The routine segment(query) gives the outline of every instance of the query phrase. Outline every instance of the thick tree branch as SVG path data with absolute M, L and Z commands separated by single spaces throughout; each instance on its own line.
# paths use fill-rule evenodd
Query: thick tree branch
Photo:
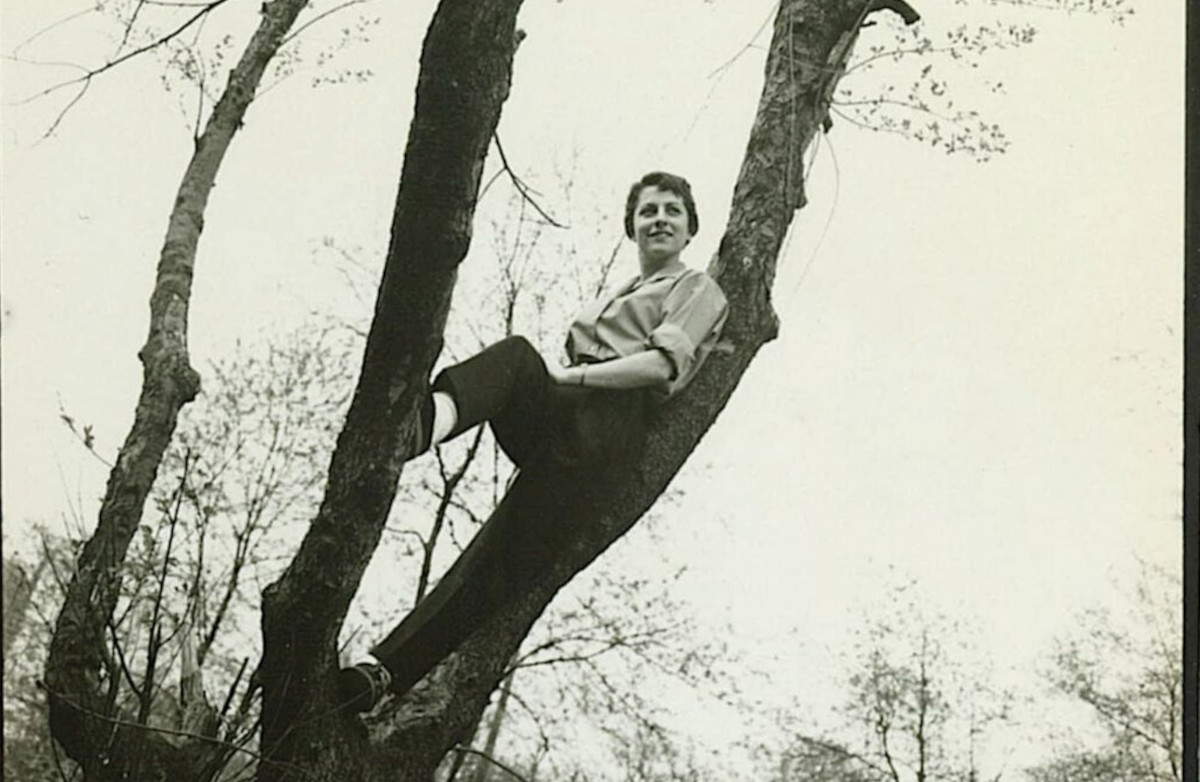
M 552 463 L 526 467 L 460 561 L 480 560 L 479 569 L 489 574 L 485 585 L 466 582 L 456 589 L 453 574 L 447 574 L 431 594 L 469 632 L 454 654 L 408 694 L 378 716 L 371 726 L 382 750 L 397 763 L 432 746 L 446 750 L 471 729 L 529 628 L 559 589 L 635 523 L 663 491 L 723 407 L 758 348 L 776 335 L 777 321 L 769 298 L 778 255 L 795 210 L 803 206 L 803 154 L 825 120 L 829 95 L 853 46 L 865 9 L 862 1 L 843 0 L 818 4 L 795 0 L 782 3 L 776 20 L 760 104 L 736 187 L 728 227 L 710 268 L 732 304 L 721 351 L 713 356 L 687 390 L 655 422 L 642 458 L 582 477 Z
M 281 578 L 265 590 L 263 604 L 263 748 L 270 755 L 314 769 L 319 778 L 359 778 L 376 765 L 349 715 L 337 712 L 332 675 L 337 663 L 337 638 L 348 607 L 386 523 L 404 461 L 411 454 L 415 415 L 428 384 L 428 374 L 442 346 L 442 334 L 458 265 L 466 254 L 485 157 L 509 89 L 519 0 L 441 0 L 424 43 L 413 123 L 409 133 L 388 251 L 358 384 L 330 465 L 324 499 L 296 555 Z M 391 778 L 426 778 L 449 744 L 407 756 L 385 769 Z M 260 769 L 259 780 L 282 778 L 281 772 Z

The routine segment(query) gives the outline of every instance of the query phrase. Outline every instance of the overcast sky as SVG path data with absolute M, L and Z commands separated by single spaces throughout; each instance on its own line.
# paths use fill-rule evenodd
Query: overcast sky
M 1034 45 L 985 58 L 977 81 L 953 80 L 960 104 L 980 107 L 1012 140 L 1009 152 L 983 164 L 839 121 L 815 152 L 808 200 L 787 243 L 774 293 L 782 331 L 762 352 L 681 478 L 687 494 L 651 542 L 690 567 L 687 587 L 698 606 L 768 652 L 801 639 L 816 651 L 844 636 L 854 610 L 899 578 L 916 577 L 936 604 L 976 618 L 998 659 L 1028 667 L 1075 610 L 1114 597 L 1110 580 L 1133 569 L 1138 557 L 1177 571 L 1180 529 L 1183 122 L 1183 3 L 1142 1 L 1124 28 L 1086 15 L 1026 12 L 1040 32 Z M 97 448 L 111 455 L 127 431 L 140 382 L 136 352 L 145 336 L 150 286 L 169 207 L 191 144 L 184 101 L 162 89 L 150 59 L 97 81 L 50 139 L 38 141 L 63 99 L 16 104 L 66 71 L 3 64 L 3 490 L 6 537 L 17 547 L 30 521 L 58 524 L 69 499 L 93 518 L 106 475 L 58 423 L 59 405 L 95 428 Z M 713 77 L 752 38 L 773 7 L 769 1 L 553 3 L 528 1 L 520 20 L 527 33 L 499 130 L 512 164 L 549 190 L 556 168 L 574 167 L 580 202 L 604 214 L 599 230 L 616 237 L 626 184 L 650 168 L 667 168 L 692 179 L 703 226 L 685 261 L 704 266 L 718 241 L 760 84 L 763 51 L 753 47 Z M 326 234 L 375 258 L 383 251 L 411 106 L 417 55 L 433 2 L 368 5 L 382 20 L 343 63 L 375 71 L 366 84 L 311 88 L 312 73 L 300 73 L 256 100 L 220 174 L 199 251 L 189 340 L 196 367 L 227 353 L 233 344 L 301 321 L 310 310 L 345 306 L 332 266 L 312 250 Z M 63 25 L 20 52 L 36 59 L 96 62 L 111 45 L 90 21 Z M 0 30 L 4 52 L 85 2 L 3 3 Z M 996 18 L 1000 10 L 932 0 L 917 5 L 933 29 Z M 795 664 L 797 687 L 820 674 Z M 623 268 L 632 273 L 636 255 L 626 247 Z M 884 69 L 854 85 L 870 89 Z M 488 248 L 477 241 L 469 265 Z

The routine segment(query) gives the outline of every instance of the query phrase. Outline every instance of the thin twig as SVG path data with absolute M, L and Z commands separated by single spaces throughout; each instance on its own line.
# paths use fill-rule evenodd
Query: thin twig
M 62 25 L 80 17 L 97 11 L 96 6 L 93 4 L 79 11 L 70 14 L 40 29 L 18 44 L 13 50 L 11 54 L 12 58 L 16 58 L 20 50 L 38 38 Z
M 528 187 L 515 173 L 510 166 L 497 132 L 492 135 L 500 156 L 503 167 L 510 177 L 520 195 L 550 224 L 558 228 L 568 228 L 548 215 L 533 198 Z
M 780 6 L 780 2 L 777 1 L 772 7 L 768 14 L 750 40 L 736 53 L 728 60 L 709 74 L 707 78 L 711 79 L 721 74 L 730 67 L 749 50 L 756 47 L 756 43 L 759 37 L 775 16 Z
M 129 19 L 126 23 L 124 32 L 115 52 L 118 53 L 123 49 L 128 41 L 140 12 L 145 4 L 146 0 L 138 0 L 137 4 L 134 9 Z
M 218 720 L 223 721 L 234 696 L 236 690 L 245 672 L 249 658 L 247 657 L 243 659 L 233 682 L 228 691 L 223 704 L 218 714 Z
M 241 745 L 221 739 L 192 732 L 134 722 L 103 714 L 76 702 L 63 693 L 52 691 L 42 681 L 39 686 L 53 697 L 65 703 L 75 710 L 101 720 L 113 726 L 114 730 L 120 728 L 128 728 L 147 732 L 188 739 L 224 748 L 245 754 L 258 762 L 283 766 L 295 771 L 304 772 L 303 768 L 295 764 L 272 759 L 267 755 L 248 749 Z
M 526 778 L 511 768 L 485 752 L 468 747 L 460 746 L 455 746 L 451 750 L 458 753 L 471 754 L 477 756 L 496 766 L 514 778 L 523 782 L 530 782 Z
M 212 0 L 178 27 L 151 42 L 132 50 L 97 68 L 87 69 L 84 75 L 52 86 L 19 101 L 15 105 L 22 105 L 50 94 L 68 86 L 82 83 L 84 92 L 93 78 L 113 69 L 131 59 L 154 49 L 170 41 L 181 34 L 202 18 L 229 0 Z
M 130 688 L 139 700 L 142 698 L 141 688 L 137 686 L 127 662 L 116 632 L 116 628 L 112 621 L 111 615 L 107 620 L 107 624 L 120 667 Z
M 874 54 L 856 62 L 848 67 L 844 75 L 849 75 L 855 71 L 863 68 L 878 60 L 888 58 L 898 60 L 907 55 L 916 55 L 950 53 L 958 51 L 970 51 L 969 47 L 957 46 L 934 47 L 919 47 L 908 49 L 893 49 Z
M 299 27 L 281 41 L 280 49 L 298 36 L 309 27 L 328 16 L 350 6 L 369 2 L 369 0 L 347 0 L 341 4 L 323 12 Z
M 179 517 L 179 513 L 186 490 L 187 478 L 191 463 L 191 455 L 190 451 L 184 455 L 183 469 L 179 485 L 176 491 L 175 506 L 169 518 L 169 526 L 168 539 L 163 559 L 163 565 L 159 578 L 148 633 L 148 642 L 146 668 L 138 717 L 139 723 L 148 721 L 152 701 L 157 660 L 159 652 L 165 642 L 162 638 L 160 621 L 166 580 L 171 560 L 171 554 Z

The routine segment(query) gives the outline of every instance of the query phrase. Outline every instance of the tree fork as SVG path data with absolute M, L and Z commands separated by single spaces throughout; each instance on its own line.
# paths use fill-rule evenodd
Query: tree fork
M 555 593 L 634 524 L 661 494 L 725 404 L 758 349 L 777 334 L 777 319 L 769 299 L 778 255 L 794 213 L 804 205 L 803 153 L 827 119 L 828 102 L 866 16 L 877 8 L 870 0 L 823 1 L 794 0 L 780 4 L 766 66 L 763 90 L 734 193 L 727 229 L 709 269 L 729 297 L 731 308 L 720 349 L 652 429 L 646 451 L 637 463 L 620 465 L 588 480 L 549 465 L 523 471 L 472 546 L 486 576 L 482 580 L 443 578 L 442 585 L 462 591 L 434 597 L 474 628 L 453 654 L 418 685 L 372 718 L 371 728 L 381 751 L 392 758 L 392 767 L 431 753 L 427 768 L 476 724 L 508 661 Z M 487 611 L 471 609 L 482 600 L 499 602 Z

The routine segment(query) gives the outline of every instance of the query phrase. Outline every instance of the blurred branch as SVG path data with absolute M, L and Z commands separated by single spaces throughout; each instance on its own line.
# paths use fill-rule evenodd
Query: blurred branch
M 475 755 L 485 760 L 521 782 L 530 782 L 528 780 L 510 767 L 484 752 L 472 748 L 459 745 L 452 748 L 453 752 Z

